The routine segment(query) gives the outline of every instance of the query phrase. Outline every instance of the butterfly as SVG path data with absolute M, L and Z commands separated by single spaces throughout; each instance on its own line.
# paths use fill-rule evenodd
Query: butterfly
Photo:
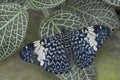
M 35 41 L 28 44 L 21 50 L 19 54 L 20 58 L 27 62 L 28 62 L 41 66 L 48 71 L 57 74 L 61 74 L 64 72 L 69 72 L 71 69 L 71 63 L 73 63 L 78 66 L 78 67 L 83 68 L 89 65 L 94 59 L 97 51 L 101 46 L 104 42 L 105 41 L 107 40 L 110 35 L 110 30 L 108 27 L 100 25 L 93 25 L 95 26 L 85 27 L 80 29 L 70 30 L 64 30 L 63 28 L 62 32 L 54 35 L 43 38 L 40 40 Z

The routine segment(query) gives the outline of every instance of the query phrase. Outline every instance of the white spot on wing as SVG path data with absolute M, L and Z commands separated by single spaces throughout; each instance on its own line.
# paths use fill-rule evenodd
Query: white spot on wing
M 86 28 L 90 31 L 94 31 L 93 26 L 89 27 Z
M 96 51 L 97 51 L 97 47 L 95 46 L 92 48 Z
M 24 47 L 27 49 L 28 49 L 28 46 Z
M 37 59 L 40 63 L 41 66 L 43 66 L 44 62 L 47 49 L 44 51 L 44 47 L 40 44 L 40 39 L 39 41 L 35 41 L 34 44 L 35 49 L 34 52 L 37 56 L 38 55 Z
M 93 47 L 94 50 L 97 51 L 97 46 L 96 48 L 97 44 L 97 43 L 95 39 L 97 35 L 94 33 L 94 29 L 92 25 L 91 27 L 87 27 L 88 31 L 87 37 L 89 38 L 89 42 L 91 47 Z

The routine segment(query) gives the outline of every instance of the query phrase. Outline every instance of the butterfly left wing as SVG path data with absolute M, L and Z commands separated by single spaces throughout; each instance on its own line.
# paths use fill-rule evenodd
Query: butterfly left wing
M 19 55 L 20 55 L 20 58 L 28 62 L 41 66 L 44 68 L 48 71 L 56 74 L 60 74 L 64 72 L 68 72 L 70 70 L 70 66 L 68 61 L 67 60 L 65 53 L 64 48 L 60 41 L 61 41 L 60 35 L 56 35 L 51 37 L 50 37 L 42 39 L 42 40 L 35 41 L 28 44 L 22 49 Z
M 79 29 L 81 30 L 77 30 L 72 32 L 72 36 L 71 43 L 74 51 L 74 55 L 76 62 L 77 66 L 82 68 L 90 64 L 93 60 L 96 54 L 96 52 L 101 46 L 105 40 L 109 37 L 110 33 L 110 32 L 109 28 L 108 28 L 104 26 L 99 25 L 95 25 L 90 27 Z

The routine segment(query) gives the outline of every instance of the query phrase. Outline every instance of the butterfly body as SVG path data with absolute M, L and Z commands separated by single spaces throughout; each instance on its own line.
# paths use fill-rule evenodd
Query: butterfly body
M 56 74 L 61 74 L 61 73 L 70 71 L 71 67 L 71 61 L 72 63 L 74 62 L 78 67 L 83 68 L 88 65 L 92 62 L 96 54 L 96 51 L 100 48 L 104 41 L 108 38 L 110 34 L 110 30 L 107 27 L 99 25 L 94 25 L 96 26 L 93 26 L 85 28 L 73 30 L 72 31 L 64 30 L 59 34 L 55 34 L 54 36 L 50 36 L 34 42 L 30 43 L 23 48 L 19 55 L 21 56 L 19 57 L 26 61 L 41 66 L 46 69 L 46 70 Z

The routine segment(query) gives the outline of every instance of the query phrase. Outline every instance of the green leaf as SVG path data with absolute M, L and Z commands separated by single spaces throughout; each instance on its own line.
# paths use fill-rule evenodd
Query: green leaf
M 71 67 L 71 71 L 68 73 L 66 73 L 55 75 L 56 76 L 59 78 L 61 79 L 59 80 L 96 80 L 96 74 L 95 70 L 96 72 L 95 68 L 96 70 L 95 65 L 93 62 L 92 64 L 88 66 L 85 68 L 81 69 L 76 66 L 77 65 L 72 65 Z
M 110 5 L 116 6 L 120 7 L 120 0 L 102 0 L 105 2 Z
M 45 20 L 41 23 L 40 32 L 40 38 L 45 37 L 49 35 L 53 35 L 59 32 L 60 32 L 61 27 L 64 27 L 70 29 L 76 29 L 84 27 L 86 27 L 97 24 L 105 25 L 109 27 L 111 29 L 117 29 L 119 26 L 119 21 L 115 12 L 113 8 L 110 6 L 106 4 L 100 0 L 75 0 L 71 2 L 69 2 L 69 3 L 65 12 L 63 11 L 59 11 L 54 14 L 49 18 Z M 74 65 L 70 66 L 72 67 L 72 71 L 67 74 L 65 73 L 61 75 L 56 75 L 62 80 L 96 80 L 96 77 L 95 66 L 93 63 L 91 66 L 90 64 L 87 68 L 81 69 L 79 68 Z
M 0 4 L 5 3 L 6 3 L 6 0 L 0 0 Z
M 28 4 L 31 9 L 37 9 L 35 10 L 44 9 L 52 8 L 64 2 L 66 0 L 27 0 Z
M 61 27 L 63 27 L 69 29 L 74 29 L 83 28 L 81 27 L 85 25 L 86 24 L 82 24 L 80 18 L 75 15 L 71 13 L 64 11 L 58 11 L 54 13 L 50 18 L 43 20 L 43 21 L 40 26 L 40 37 L 42 38 L 47 36 L 56 34 L 56 33 L 60 32 Z M 61 75 L 55 75 L 62 80 L 96 80 L 95 65 L 93 64 L 82 70 L 79 68 L 75 66 L 77 65 L 72 64 L 72 70 L 68 73 L 67 74 L 65 73 Z
M 81 19 L 81 23 L 85 24 L 86 26 L 90 26 L 94 24 L 99 24 L 108 26 L 110 29 L 114 29 L 119 28 L 119 21 L 117 16 L 113 8 L 110 6 L 106 4 L 100 0 L 72 0 L 74 1 L 69 3 L 71 4 L 68 4 L 68 6 L 67 10 L 68 10 L 77 15 Z
M 0 0 L 0 3 L 4 3 L 2 4 L 9 3 L 16 3 L 22 5 L 26 5 L 27 3 L 26 4 L 27 0 Z
M 58 11 L 56 12 L 49 18 L 42 21 L 40 27 L 40 37 L 44 37 L 49 35 L 53 35 L 59 32 L 60 34 L 61 30 L 60 30 L 63 26 L 65 28 L 72 29 L 81 28 L 82 25 L 85 25 L 81 23 L 79 19 L 76 15 L 74 15 L 71 13 L 63 11 Z
M 28 22 L 28 13 L 22 9 L 24 8 L 19 5 L 15 4 L 3 4 L 1 5 L 0 6 L 0 60 L 2 60 L 6 58 L 10 55 L 19 47 L 25 36 Z

